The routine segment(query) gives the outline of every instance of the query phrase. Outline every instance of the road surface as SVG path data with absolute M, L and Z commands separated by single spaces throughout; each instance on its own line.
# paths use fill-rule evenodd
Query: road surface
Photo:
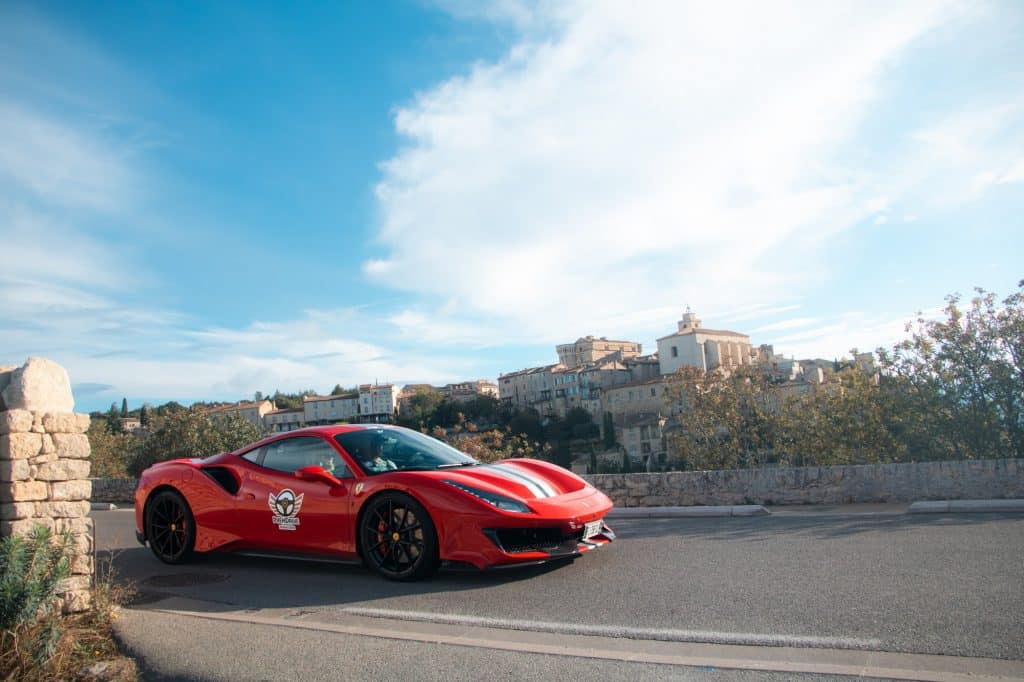
M 161 564 L 134 540 L 134 515 L 130 510 L 95 512 L 99 558 L 111 556 L 121 578 L 138 586 L 137 603 L 122 616 L 121 635 L 129 649 L 140 656 L 148 679 L 283 679 L 300 672 L 304 679 L 331 679 L 343 665 L 347 679 L 449 679 L 453 678 L 501 679 L 576 676 L 586 679 L 792 679 L 801 672 L 819 680 L 852 673 L 892 679 L 917 668 L 934 679 L 957 679 L 957 674 L 1024 675 L 1024 515 L 908 515 L 897 513 L 778 513 L 768 517 L 622 520 L 615 524 L 620 540 L 571 564 L 491 573 L 443 572 L 427 583 L 392 584 L 357 566 L 213 555 L 179 568 Z

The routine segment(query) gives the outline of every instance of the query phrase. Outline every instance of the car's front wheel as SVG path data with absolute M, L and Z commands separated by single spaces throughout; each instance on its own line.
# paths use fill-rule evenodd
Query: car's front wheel
M 192 553 L 195 541 L 195 525 L 192 513 L 185 499 L 177 491 L 165 490 L 155 495 L 145 507 L 145 524 L 146 538 L 152 551 L 157 558 L 168 564 L 178 564 L 187 561 Z
M 425 508 L 411 497 L 401 493 L 385 493 L 373 499 L 361 517 L 360 538 L 363 556 L 366 563 L 387 579 L 399 581 L 412 581 L 428 577 L 436 570 L 438 563 L 438 543 L 436 530 Z

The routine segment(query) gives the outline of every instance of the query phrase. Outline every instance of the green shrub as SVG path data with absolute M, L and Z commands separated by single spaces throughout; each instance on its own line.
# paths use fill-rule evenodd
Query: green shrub
M 55 537 L 49 529 L 40 525 L 28 537 L 14 536 L 0 539 L 0 645 L 0 662 L 19 650 L 27 650 L 38 666 L 45 665 L 54 655 L 61 636 L 61 622 L 58 616 L 57 586 L 70 575 L 70 560 L 73 538 L 69 531 Z

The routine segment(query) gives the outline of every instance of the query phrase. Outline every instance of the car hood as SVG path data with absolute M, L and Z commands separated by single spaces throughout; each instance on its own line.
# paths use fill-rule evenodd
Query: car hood
M 584 480 L 566 470 L 546 462 L 524 459 L 518 459 L 434 472 L 435 477 L 454 481 L 464 485 L 497 491 L 524 500 L 551 498 L 581 490 L 587 485 Z

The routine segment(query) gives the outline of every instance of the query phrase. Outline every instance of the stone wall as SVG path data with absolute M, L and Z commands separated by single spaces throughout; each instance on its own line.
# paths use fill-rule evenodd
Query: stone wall
M 134 493 L 138 483 L 138 479 L 130 478 L 98 478 L 92 480 L 92 502 L 101 503 L 134 504 Z
M 904 502 L 946 499 L 995 499 L 1024 498 L 1024 459 L 996 459 L 992 460 L 949 461 L 873 465 L 804 467 L 769 467 L 741 470 L 589 475 L 584 477 L 612 498 L 616 505 L 626 507 L 754 504 L 831 504 L 877 502 Z
M 90 466 L 90 447 L 87 435 L 89 415 L 73 413 L 73 400 L 68 375 L 61 366 L 43 358 L 29 358 L 23 367 L 0 367 L 0 537 L 28 534 L 39 523 L 56 532 L 70 531 L 74 538 L 72 574 L 59 588 L 64 611 L 79 611 L 88 608 L 93 570 L 93 521 L 88 516 L 90 509 L 91 484 L 88 478 Z

